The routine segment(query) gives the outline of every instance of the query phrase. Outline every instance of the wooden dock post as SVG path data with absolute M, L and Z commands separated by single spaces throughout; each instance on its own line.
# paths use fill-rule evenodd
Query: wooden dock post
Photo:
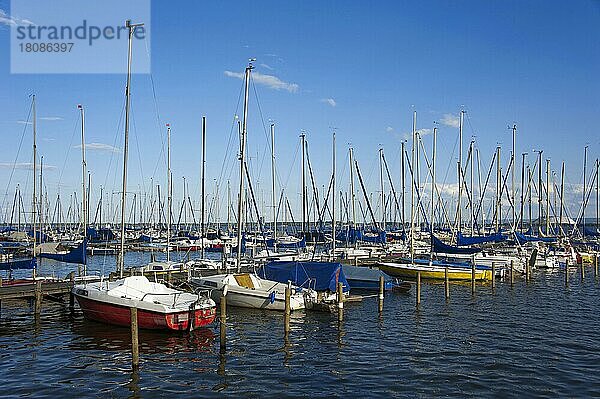
M 338 322 L 344 321 L 343 320 L 344 303 L 343 292 L 343 283 L 339 282 L 338 281 L 337 290 L 338 311 Z
M 565 287 L 568 287 L 569 283 L 569 270 L 568 272 L 569 266 L 569 258 L 567 257 L 565 261 Z
M 495 288 L 496 264 L 495 262 L 492 262 L 492 280 L 491 282 L 492 292 Z
M 471 271 L 471 292 L 473 296 L 475 293 L 475 276 L 476 270 L 475 261 L 473 257 L 473 259 Z
M 167 273 L 167 282 L 170 287 L 172 284 L 172 273 L 173 272 L 169 271 Z
M 139 351 L 138 328 L 138 315 L 136 307 L 130 307 L 131 321 L 131 326 L 132 358 L 132 368 L 135 372 L 139 367 Z
M 420 304 L 421 300 L 421 272 L 419 271 L 417 271 L 417 277 L 416 296 L 416 302 L 417 308 Z
M 581 275 L 581 280 L 583 281 L 585 278 L 585 272 L 584 263 L 582 259 L 581 266 L 580 265 L 581 269 L 580 268 Z
M 42 291 L 41 280 L 37 280 L 35 286 L 35 306 L 34 310 L 37 317 L 41 312 L 42 298 L 43 296 Z
M 449 278 L 448 273 L 448 266 L 446 266 L 445 269 L 444 276 L 445 294 L 445 299 L 448 300 L 450 296 Z
M 513 286 L 514 282 L 514 260 L 511 259 L 510 264 L 510 281 L 511 287 Z
M 227 309 L 226 302 L 226 296 L 222 295 L 220 298 L 220 352 L 221 354 L 225 353 L 226 349 L 226 307 Z
M 289 285 L 288 283 L 288 285 L 285 289 L 285 304 L 284 325 L 284 335 L 287 336 L 290 330 L 290 326 L 291 304 L 291 289 Z
M 383 313 L 384 301 L 385 282 L 383 276 L 379 276 L 379 286 L 378 307 L 378 311 L 381 315 L 382 311 Z
M 69 301 L 69 310 L 72 312 L 74 309 L 74 295 L 72 291 L 74 286 L 74 272 L 71 272 L 69 275 L 70 282 Z

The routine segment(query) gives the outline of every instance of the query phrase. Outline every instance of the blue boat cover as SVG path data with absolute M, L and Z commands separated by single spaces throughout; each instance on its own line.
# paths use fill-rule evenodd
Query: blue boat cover
M 0 262 L 0 270 L 6 270 L 29 269 L 34 269 L 36 262 L 36 258 L 29 258 L 27 259 L 21 259 L 11 260 L 3 262 Z
M 370 235 L 362 234 L 362 240 L 365 242 L 375 243 L 379 243 L 383 244 L 386 243 L 386 231 L 379 231 L 381 232 L 377 232 L 375 236 Z
M 87 246 L 87 241 L 85 238 L 77 247 L 65 254 L 61 254 L 41 253 L 38 255 L 42 258 L 52 259 L 58 261 L 67 263 L 82 264 L 87 264 L 87 254 L 86 250 Z
M 341 263 L 331 262 L 310 262 L 288 261 L 274 261 L 266 264 L 258 269 L 258 275 L 263 278 L 284 283 L 290 281 L 295 285 L 306 288 L 310 287 L 320 291 L 330 290 L 332 292 L 336 291 L 338 282 L 343 283 L 343 289 L 346 293 L 350 288 L 348 282 L 344 274 Z
M 300 241 L 296 242 L 286 242 L 278 241 L 277 243 L 277 247 L 283 249 L 292 249 L 305 248 L 306 246 L 306 239 L 304 236 Z M 275 246 L 275 239 L 268 239 L 266 240 L 267 246 L 271 248 Z
M 538 241 L 545 242 L 556 242 L 558 238 L 554 237 L 541 237 L 526 235 L 519 232 L 515 231 L 515 237 L 519 243 L 519 244 L 523 244 L 527 242 L 534 242 Z
M 483 251 L 479 248 L 464 248 L 452 246 L 444 243 L 439 239 L 432 234 L 431 233 L 431 238 L 432 248 L 433 252 L 441 253 L 460 254 L 473 254 Z
M 600 236 L 600 232 L 596 228 L 592 229 L 592 228 L 585 227 L 584 230 L 585 235 L 588 236 Z
M 485 243 L 490 242 L 501 242 L 507 240 L 508 237 L 499 232 L 491 235 L 483 236 L 463 236 L 461 232 L 457 232 L 457 246 L 465 246 L 469 245 Z
M 106 241 L 111 241 L 115 239 L 115 236 L 111 229 L 106 228 L 102 228 L 96 229 L 88 226 L 87 231 L 87 237 L 89 241 L 94 243 Z
M 361 231 L 351 227 L 349 228 L 341 231 L 337 233 L 336 238 L 336 240 L 354 244 L 358 241 L 362 239 L 362 233 Z

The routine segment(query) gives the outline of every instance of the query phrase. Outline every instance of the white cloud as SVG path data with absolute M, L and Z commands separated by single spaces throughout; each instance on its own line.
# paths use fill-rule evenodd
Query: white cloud
M 385 128 L 386 132 L 390 133 L 394 131 L 394 128 L 390 126 L 388 126 Z
M 269 70 L 274 70 L 274 68 L 267 64 L 263 63 L 261 63 L 260 66 Z
M 459 126 L 460 121 L 458 116 L 449 113 L 445 114 L 444 114 L 440 121 L 442 124 L 451 127 L 458 128 Z
M 291 93 L 297 92 L 299 88 L 299 84 L 293 83 L 285 82 L 273 75 L 262 74 L 258 72 L 254 72 L 252 75 L 254 81 L 258 84 L 264 85 L 272 89 L 277 90 L 285 90 Z M 240 79 L 244 79 L 244 73 L 228 71 L 224 71 L 224 74 L 229 77 L 232 77 Z
M 46 117 L 42 117 L 38 118 L 41 120 L 50 121 L 56 121 L 63 120 L 63 118 L 62 117 L 54 116 L 50 116 Z
M 324 98 L 319 101 L 325 103 L 331 106 L 331 107 L 335 107 L 337 105 L 336 101 L 332 98 Z
M 17 121 L 16 122 L 16 123 L 21 124 L 28 125 L 32 125 L 32 122 L 27 121 L 23 120 L 19 120 Z
M 0 9 L 0 25 L 10 26 L 25 25 L 34 25 L 34 23 L 26 19 L 23 19 L 16 17 L 8 15 L 4 10 Z
M 432 129 L 424 128 L 420 129 L 417 129 L 416 131 L 421 138 L 427 135 L 432 133 Z M 407 132 L 403 134 L 402 137 L 405 140 L 411 140 L 412 138 L 412 132 Z
M 33 163 L 12 163 L 2 162 L 4 163 L 0 163 L 0 169 L 14 169 L 12 168 L 19 170 L 33 170 Z M 43 167 L 44 170 L 55 170 L 56 166 L 44 164 Z M 36 169 L 39 169 L 40 165 L 38 165 L 40 164 L 36 165 Z
M 86 143 L 85 146 L 86 151 L 101 151 L 118 153 L 121 152 L 121 149 L 117 147 L 112 146 L 108 144 L 101 143 L 97 143 L 93 142 L 94 143 Z M 74 148 L 78 148 L 81 149 L 81 144 L 74 146 Z

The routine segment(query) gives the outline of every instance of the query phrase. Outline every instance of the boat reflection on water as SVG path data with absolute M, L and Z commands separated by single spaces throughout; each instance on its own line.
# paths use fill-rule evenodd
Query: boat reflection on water
M 176 333 L 157 330 L 139 330 L 139 348 L 140 354 L 164 354 L 209 352 L 213 350 L 216 336 L 212 328 L 199 328 L 189 332 Z M 83 317 L 77 317 L 71 327 L 73 338 L 68 344 L 68 349 L 84 351 L 94 350 L 109 351 L 121 351 L 127 353 L 131 352 L 131 332 L 129 328 L 123 327 L 117 327 L 98 322 L 83 319 Z

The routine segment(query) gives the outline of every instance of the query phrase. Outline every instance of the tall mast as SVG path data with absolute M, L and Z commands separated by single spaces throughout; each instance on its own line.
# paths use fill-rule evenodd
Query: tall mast
M 600 209 L 599 192 L 600 187 L 599 180 L 600 182 L 599 167 L 599 160 L 597 157 L 596 162 L 596 230 L 600 229 Z
M 561 176 L 560 197 L 560 203 L 559 220 L 559 224 L 561 228 L 562 232 L 563 216 L 564 201 L 563 203 L 564 188 L 565 166 L 565 164 L 564 160 L 562 163 L 561 172 Z
M 85 116 L 84 109 L 82 105 L 78 105 L 78 109 L 80 110 L 81 118 L 81 130 L 82 164 L 82 212 L 83 232 L 84 240 L 87 236 L 88 216 L 87 212 L 86 187 L 86 178 L 87 170 L 86 166 L 85 149 Z
M 336 207 L 335 209 L 336 202 L 335 198 L 336 194 L 336 133 L 334 129 L 332 140 L 333 141 L 332 146 L 332 192 L 333 196 L 332 203 L 332 251 L 333 257 L 335 260 L 336 238 Z
M 205 177 L 206 155 L 206 118 L 204 115 L 202 118 L 202 153 L 201 188 L 201 257 L 204 258 L 205 252 L 204 243 L 206 231 L 205 226 Z
M 229 235 L 230 227 L 231 205 L 231 193 L 230 180 L 227 180 L 227 232 Z
M 582 206 L 582 236 L 585 237 L 585 218 L 586 202 L 587 204 L 586 197 L 586 183 L 587 161 L 587 154 L 588 146 L 587 144 L 584 148 L 583 179 L 583 183 Z
M 473 235 L 474 233 L 475 213 L 475 209 L 473 205 L 474 203 L 474 144 L 474 140 L 472 139 L 470 143 L 469 154 L 470 178 L 470 211 L 471 209 L 470 216 L 470 234 Z
M 430 231 L 433 235 L 434 229 L 435 205 L 435 195 L 436 173 L 436 157 L 437 135 L 437 127 L 434 127 L 433 132 L 432 164 L 431 167 L 432 171 L 431 192 L 431 214 L 430 227 Z
M 546 231 L 546 235 L 548 235 L 550 230 L 550 175 L 550 159 L 546 159 Z
M 460 231 L 461 229 L 461 209 L 462 185 L 462 152 L 463 132 L 464 114 L 464 110 L 461 110 L 459 120 L 459 152 L 457 165 L 458 185 L 457 211 L 457 230 Z
M 402 206 L 401 213 L 402 227 L 402 231 L 406 230 L 405 229 L 405 146 L 406 140 L 401 141 L 401 156 L 400 154 L 401 162 L 401 175 L 402 197 Z
M 167 209 L 167 246 L 166 250 L 167 256 L 167 262 L 171 261 L 170 260 L 170 247 L 172 216 L 172 187 L 171 164 L 171 131 L 170 124 L 167 124 L 167 202 L 168 200 Z
M 524 211 L 524 192 L 525 188 L 524 184 L 525 176 L 525 165 L 527 153 L 522 153 L 521 177 L 520 203 L 520 222 L 519 224 L 520 226 L 521 231 L 523 227 Z
M 305 167 L 305 135 L 303 131 L 300 136 L 301 140 L 301 147 L 302 152 L 301 163 L 301 186 L 302 184 L 301 190 L 302 210 L 302 214 L 301 231 L 304 236 L 306 229 L 305 222 L 306 224 L 306 214 L 307 210 L 306 202 L 306 198 Z
M 512 191 L 512 230 L 514 231 L 516 228 L 516 220 L 515 191 L 515 175 L 516 163 L 515 165 L 516 160 L 515 156 L 516 136 L 516 124 L 513 124 L 512 131 L 512 148 L 511 157 Z
M 245 70 L 245 83 L 244 98 L 243 119 L 240 140 L 240 175 L 238 201 L 237 252 L 237 271 L 240 272 L 241 268 L 242 238 L 242 210 L 244 190 L 245 168 L 245 149 L 246 145 L 247 123 L 249 88 L 249 83 L 251 71 L 254 68 L 252 63 L 255 59 L 251 59 Z
M 37 169 L 36 171 L 37 152 L 36 137 L 37 129 L 36 112 L 36 108 L 35 93 L 32 97 L 33 125 L 33 188 L 32 211 L 33 233 L 33 254 L 34 260 L 36 257 L 36 244 L 37 240 L 36 233 L 36 210 L 37 206 L 36 199 L 36 177 Z M 32 272 L 33 277 L 35 278 L 37 269 L 37 263 L 34 263 L 34 268 Z
M 120 249 L 118 263 L 118 270 L 120 277 L 123 277 L 124 267 L 125 228 L 125 210 L 126 200 L 127 178 L 128 141 L 129 131 L 130 105 L 131 72 L 132 50 L 132 45 L 133 35 L 136 27 L 144 25 L 142 24 L 131 24 L 131 20 L 126 20 L 126 26 L 128 29 L 128 48 L 127 71 L 127 75 L 125 95 L 126 95 L 125 116 L 125 135 L 124 140 L 123 163 L 122 193 L 121 204 L 121 236 Z
M 277 246 L 277 214 L 276 191 L 276 186 L 275 151 L 275 126 L 272 122 L 270 126 L 271 138 L 271 163 L 272 185 L 272 208 L 273 228 L 274 248 L 276 252 Z
M 383 166 L 383 148 L 380 148 L 379 151 L 380 182 L 381 194 L 381 212 L 382 230 L 386 230 L 386 226 L 385 205 L 385 193 L 384 189 Z
M 533 173 L 529 165 L 527 165 L 528 187 L 528 210 L 529 228 L 531 231 L 533 226 L 532 219 L 532 185 Z
M 354 180 L 353 149 L 351 146 L 349 149 L 350 171 L 350 190 L 352 217 L 352 221 L 351 225 L 353 230 L 354 237 L 353 238 L 355 248 L 357 247 L 356 232 L 356 204 L 355 199 Z
M 542 161 L 542 156 L 543 150 L 540 150 L 538 156 L 538 233 L 541 233 L 542 203 L 543 198 L 542 195 L 543 192 L 542 187 L 542 168 L 543 170 Z
M 414 199 L 415 195 L 414 182 L 415 157 L 416 135 L 416 121 L 417 115 L 416 111 L 413 111 L 412 141 L 411 156 L 411 163 L 412 167 L 411 178 L 411 218 L 410 241 L 410 245 L 411 261 L 415 262 L 414 261 L 414 246 L 415 234 L 414 230 L 415 226 L 415 218 Z
M 496 232 L 500 232 L 501 213 L 502 209 L 501 196 L 501 192 L 502 190 L 501 185 L 502 175 L 501 170 L 500 155 L 501 147 L 497 145 L 496 152 L 497 156 L 496 157 L 497 165 L 496 188 L 496 215 L 495 226 Z

